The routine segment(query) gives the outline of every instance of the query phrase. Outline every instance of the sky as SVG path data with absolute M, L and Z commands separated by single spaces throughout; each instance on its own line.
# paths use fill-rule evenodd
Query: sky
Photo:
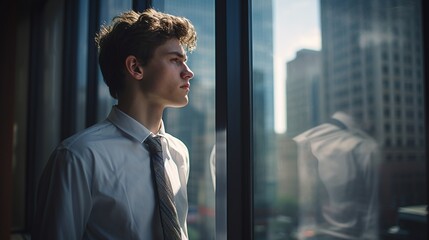
M 320 27 L 319 0 L 273 0 L 274 27 L 274 77 L 275 131 L 278 133 L 284 133 L 286 130 L 286 108 L 285 95 L 286 63 L 294 59 L 297 51 L 304 48 L 316 50 L 320 50 L 321 44 Z

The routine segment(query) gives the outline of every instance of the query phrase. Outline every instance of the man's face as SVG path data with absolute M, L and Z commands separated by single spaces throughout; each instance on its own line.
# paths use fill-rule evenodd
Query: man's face
M 192 79 L 194 75 L 187 65 L 186 62 L 187 58 L 186 53 L 180 43 L 177 39 L 170 39 L 156 49 L 152 58 L 147 65 L 143 67 L 143 74 L 142 88 L 149 100 L 153 104 L 158 104 L 164 107 L 181 107 L 187 105 L 188 101 L 188 93 L 190 90 L 190 79 Z

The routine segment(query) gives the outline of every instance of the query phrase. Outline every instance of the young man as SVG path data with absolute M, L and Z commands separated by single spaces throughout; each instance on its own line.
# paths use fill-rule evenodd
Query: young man
M 118 105 L 113 107 L 107 119 L 63 141 L 52 154 L 39 183 L 33 239 L 188 239 L 186 221 L 188 207 L 186 186 L 189 173 L 189 157 L 187 148 L 181 141 L 165 132 L 162 120 L 163 111 L 167 107 L 182 107 L 188 103 L 188 94 L 193 73 L 186 64 L 187 57 L 185 50 L 192 51 L 196 45 L 196 32 L 189 20 L 149 9 L 140 14 L 132 11 L 126 12 L 114 18 L 111 25 L 102 28 L 96 39 L 99 47 L 99 62 L 102 73 L 111 95 L 118 100 Z M 172 199 L 168 199 L 166 191 L 173 192 Z M 151 139 L 155 136 L 161 141 L 156 144 Z M 154 163 L 154 159 L 158 159 L 161 164 L 157 167 Z M 162 154 L 154 153 L 154 149 Z

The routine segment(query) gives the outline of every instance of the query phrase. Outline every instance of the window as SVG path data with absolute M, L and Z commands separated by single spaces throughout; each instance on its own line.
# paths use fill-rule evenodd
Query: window
M 420 19 L 420 1 L 310 1 L 300 2 L 273 0 L 271 5 L 263 0 L 252 0 L 252 26 L 253 120 L 253 211 L 254 217 L 253 230 L 255 239 L 293 239 L 314 234 L 318 229 L 314 227 L 319 225 L 327 236 L 334 233 L 328 229 L 338 227 L 348 219 L 341 212 L 334 216 L 317 207 L 330 203 L 325 196 L 339 201 L 338 195 L 345 197 L 345 190 L 351 191 L 352 186 L 344 184 L 347 178 L 336 172 L 355 174 L 338 166 L 352 166 L 352 164 L 333 151 L 326 150 L 328 145 L 338 151 L 358 151 L 348 146 L 332 145 L 332 139 L 322 140 L 328 128 L 331 116 L 338 111 L 346 113 L 362 124 L 360 130 L 365 131 L 380 148 L 381 157 L 372 161 L 382 163 L 372 165 L 381 186 L 374 198 L 379 198 L 379 209 L 367 214 L 380 215 L 380 222 L 374 222 L 380 237 L 387 237 L 389 228 L 397 224 L 396 215 L 400 207 L 425 204 L 414 199 L 426 199 L 426 192 L 411 192 L 409 185 L 420 185 L 425 183 L 425 178 L 412 176 L 426 176 L 425 165 L 419 161 L 390 161 L 406 154 L 426 156 L 426 150 L 421 147 L 425 134 L 417 132 L 415 126 L 424 123 L 422 118 L 416 119 L 411 116 L 421 113 L 421 107 L 416 107 L 410 94 L 419 96 L 419 90 L 412 87 L 409 78 L 414 77 L 417 85 L 425 82 L 421 76 L 415 77 L 412 73 L 425 70 L 422 63 L 410 61 L 420 56 L 413 50 L 423 42 L 419 34 L 408 34 L 406 43 L 399 39 L 404 31 L 411 33 L 422 31 L 417 27 L 409 27 L 409 23 Z M 314 95 L 307 95 L 309 86 L 297 83 L 296 78 L 306 82 L 313 75 L 318 76 L 318 88 L 313 90 Z M 317 62 L 300 54 L 303 50 L 316 52 L 323 61 Z M 330 225 L 313 215 L 315 213 L 328 214 L 333 222 L 338 221 L 338 225 Z M 355 184 L 367 184 L 371 181 L 361 177 Z M 360 56 L 372 59 L 358 64 Z M 386 29 L 390 30 L 393 38 L 387 37 Z M 320 181 L 328 190 L 318 188 Z M 393 183 L 404 187 L 390 188 Z M 364 100 L 370 98 L 372 104 L 366 104 Z M 356 42 L 357 35 L 362 39 Z M 309 119 L 320 119 L 316 122 Z

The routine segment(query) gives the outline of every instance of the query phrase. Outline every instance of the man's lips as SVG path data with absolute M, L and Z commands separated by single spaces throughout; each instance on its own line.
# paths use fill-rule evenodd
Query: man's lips
M 188 89 L 189 90 L 190 89 L 190 85 L 191 84 L 187 83 L 183 85 L 179 88 Z

